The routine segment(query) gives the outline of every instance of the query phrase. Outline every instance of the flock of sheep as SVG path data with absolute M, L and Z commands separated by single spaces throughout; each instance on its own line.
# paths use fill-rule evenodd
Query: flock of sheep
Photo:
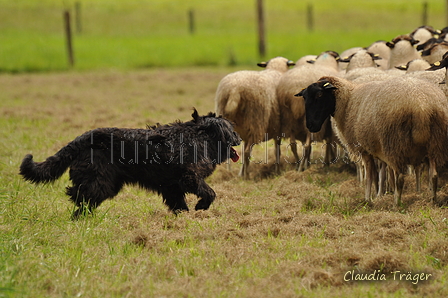
M 249 166 L 251 151 L 254 144 L 273 139 L 275 143 L 276 161 L 276 171 L 279 171 L 281 139 L 289 138 L 299 171 L 305 170 L 309 164 L 311 149 L 311 140 L 328 143 L 335 142 L 344 148 L 352 159 L 360 162 L 356 162 L 359 180 L 365 183 L 365 200 L 371 204 L 373 195 L 380 196 L 387 190 L 393 191 L 396 205 L 400 205 L 405 173 L 410 169 L 414 172 L 419 192 L 422 169 L 428 166 L 429 186 L 435 203 L 438 177 L 437 170 L 448 161 L 448 89 L 445 85 L 448 61 L 448 27 L 438 31 L 429 26 L 422 26 L 407 34 L 398 36 L 390 41 L 377 41 L 365 48 L 358 47 L 349 49 L 339 55 L 333 51 L 326 51 L 317 56 L 307 55 L 294 62 L 282 57 L 277 57 L 257 65 L 266 68 L 260 71 L 239 71 L 226 75 L 218 85 L 215 98 L 215 109 L 217 113 L 233 121 L 244 142 L 243 164 L 240 173 L 245 179 L 249 178 Z M 326 146 L 325 163 L 329 165 L 334 155 L 334 146 Z M 303 143 L 303 157 L 298 157 L 296 141 Z

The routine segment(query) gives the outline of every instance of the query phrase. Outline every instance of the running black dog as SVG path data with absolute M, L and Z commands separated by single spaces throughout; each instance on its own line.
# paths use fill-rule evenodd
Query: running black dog
M 232 147 L 240 144 L 241 139 L 229 121 L 212 113 L 200 117 L 195 109 L 192 121 L 184 122 L 179 121 L 166 125 L 151 126 L 146 129 L 100 128 L 85 133 L 75 139 L 44 162 L 34 162 L 31 154 L 26 155 L 20 167 L 20 173 L 24 179 L 34 183 L 47 183 L 57 179 L 70 167 L 69 173 L 73 186 L 67 188 L 66 193 L 79 208 L 72 215 L 74 220 L 87 211 L 97 208 L 104 200 L 115 197 L 125 184 L 136 184 L 146 189 L 157 192 L 162 195 L 164 203 L 175 213 L 189 210 L 185 201 L 185 193 L 196 194 L 200 199 L 195 208 L 207 210 L 217 195 L 203 179 L 212 174 L 218 164 L 230 159 L 236 162 L 239 157 L 237 153 Z

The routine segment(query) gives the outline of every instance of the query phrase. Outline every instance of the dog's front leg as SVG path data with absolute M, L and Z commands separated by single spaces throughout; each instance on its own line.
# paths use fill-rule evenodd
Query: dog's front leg
M 188 207 L 185 201 L 185 194 L 180 185 L 178 184 L 171 184 L 173 185 L 168 185 L 163 187 L 161 191 L 164 203 L 166 204 L 173 213 L 177 214 L 183 211 L 189 211 Z
M 200 199 L 195 207 L 195 210 L 207 210 L 215 199 L 216 195 L 214 191 L 205 181 L 201 179 L 202 180 L 198 181 L 198 185 L 196 193 L 195 193 Z

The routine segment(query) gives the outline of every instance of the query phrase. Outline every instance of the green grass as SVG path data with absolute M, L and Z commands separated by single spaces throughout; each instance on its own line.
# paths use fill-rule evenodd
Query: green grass
M 176 217 L 168 212 L 159 195 L 128 186 L 115 198 L 104 203 L 95 214 L 75 222 L 69 221 L 73 206 L 64 194 L 64 189 L 70 182 L 67 174 L 53 184 L 38 186 L 24 182 L 17 173 L 24 154 L 31 153 L 41 162 L 79 134 L 96 127 L 143 127 L 147 124 L 166 123 L 176 119 L 189 120 L 193 105 L 203 114 L 214 109 L 213 97 L 219 80 L 229 72 L 254 65 L 259 59 L 256 49 L 254 1 L 158 1 L 82 0 L 83 31 L 74 35 L 76 70 L 66 72 L 67 68 L 62 27 L 62 10 L 74 8 L 74 1 L 0 0 L 0 177 L 0 297 L 368 297 L 448 297 L 448 209 L 436 207 L 429 202 L 429 192 L 415 193 L 412 177 L 407 177 L 402 209 L 394 208 L 392 194 L 377 200 L 372 208 L 363 204 L 363 188 L 356 181 L 354 173 L 342 162 L 325 169 L 316 164 L 302 174 L 288 168 L 279 176 L 261 178 L 267 164 L 252 164 L 253 180 L 244 181 L 236 177 L 240 164 L 232 165 L 231 171 L 222 166 L 207 180 L 219 196 L 208 211 L 184 213 Z M 303 55 L 367 45 L 378 39 L 391 39 L 396 35 L 409 32 L 420 25 L 421 1 L 316 1 L 315 30 L 309 33 L 305 24 L 305 1 L 266 1 L 268 57 L 280 55 L 296 60 Z M 343 282 L 342 277 L 349 269 L 372 272 L 377 269 L 432 273 L 434 277 L 430 282 L 413 285 L 408 282 Z M 429 1 L 429 23 L 437 28 L 445 27 L 443 2 Z M 186 12 L 195 7 L 198 31 L 193 35 L 188 34 Z M 441 171 L 440 196 L 447 198 L 446 172 Z M 262 160 L 265 148 L 272 152 L 273 143 L 253 149 L 260 152 L 253 161 Z M 188 195 L 188 206 L 194 206 L 197 198 Z M 235 59 L 237 67 L 227 67 Z
M 176 119 L 189 120 L 192 106 L 196 106 L 201 114 L 213 109 L 213 94 L 220 79 L 232 69 L 200 68 L 155 69 L 130 71 L 73 71 L 65 73 L 0 74 L 0 115 L 0 297 L 260 297 L 447 297 L 448 210 L 430 204 L 428 189 L 416 194 L 412 176 L 407 178 L 403 198 L 404 208 L 393 208 L 393 195 L 376 200 L 373 208 L 363 204 L 363 187 L 358 184 L 354 173 L 343 161 L 324 169 L 317 161 L 302 174 L 286 167 L 281 175 L 244 181 L 237 176 L 240 164 L 233 164 L 230 172 L 222 165 L 207 181 L 217 194 L 217 198 L 208 211 L 192 211 L 175 216 L 169 212 L 159 196 L 131 186 L 126 187 L 112 200 L 107 200 L 93 214 L 76 221 L 69 220 L 74 208 L 63 191 L 70 183 L 67 173 L 51 185 L 33 185 L 22 180 L 18 173 L 20 162 L 25 154 L 32 153 L 37 161 L 42 161 L 78 135 L 95 127 L 144 127 L 146 123 L 166 123 Z M 348 270 L 371 272 L 380 269 L 387 273 L 396 270 L 433 274 L 433 280 L 415 285 L 405 281 L 367 282 L 344 282 L 343 277 Z M 273 143 L 254 147 L 255 161 L 262 160 L 267 147 L 271 164 L 250 164 L 253 177 L 273 163 Z M 441 171 L 440 197 L 447 198 L 447 171 Z M 198 198 L 189 194 L 187 201 L 191 208 Z
M 124 1 L 112 0 L 106 1 L 80 0 L 81 8 L 82 31 L 78 33 L 75 24 L 75 1 L 62 1 L 50 0 L 37 2 L 29 0 L 10 1 L 2 0 L 0 4 L 0 71 L 7 72 L 50 71 L 68 69 L 62 15 L 65 9 L 71 10 L 74 39 L 75 68 L 80 70 L 113 68 L 124 69 L 160 66 L 164 67 L 183 66 L 223 66 L 235 63 L 246 66 L 253 65 L 260 60 L 257 50 L 255 7 L 254 1 L 161 1 Z M 367 46 L 379 39 L 390 40 L 397 35 L 407 33 L 422 24 L 422 1 L 376 1 L 362 2 L 350 0 L 336 2 L 327 0 L 314 3 L 314 30 L 310 32 L 306 24 L 306 2 L 265 0 L 267 54 L 265 58 L 283 56 L 296 60 L 305 54 L 316 54 L 328 50 L 342 51 L 355 46 Z M 444 6 L 440 1 L 427 1 L 429 6 L 428 23 L 436 28 L 445 27 Z M 196 30 L 194 34 L 189 34 L 187 12 L 194 8 L 196 19 Z

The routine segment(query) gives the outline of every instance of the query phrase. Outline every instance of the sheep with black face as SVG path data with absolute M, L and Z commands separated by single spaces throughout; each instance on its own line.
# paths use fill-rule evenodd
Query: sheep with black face
M 312 84 L 297 95 L 305 97 L 306 122 L 307 128 L 312 132 L 318 132 L 326 118 L 331 115 L 338 128 L 338 136 L 351 154 L 361 156 L 366 168 L 365 199 L 371 203 L 371 190 L 372 182 L 376 182 L 377 176 L 373 158 L 377 158 L 384 162 L 395 172 L 395 204 L 400 204 L 406 170 L 408 165 L 419 167 L 426 156 L 429 161 L 430 185 L 434 202 L 436 198 L 437 182 L 437 167 L 445 164 L 448 159 L 448 104 L 442 91 L 433 84 L 425 81 L 410 77 L 398 77 L 383 81 L 378 81 L 362 84 L 357 84 L 341 78 L 333 77 L 323 77 L 317 82 Z

